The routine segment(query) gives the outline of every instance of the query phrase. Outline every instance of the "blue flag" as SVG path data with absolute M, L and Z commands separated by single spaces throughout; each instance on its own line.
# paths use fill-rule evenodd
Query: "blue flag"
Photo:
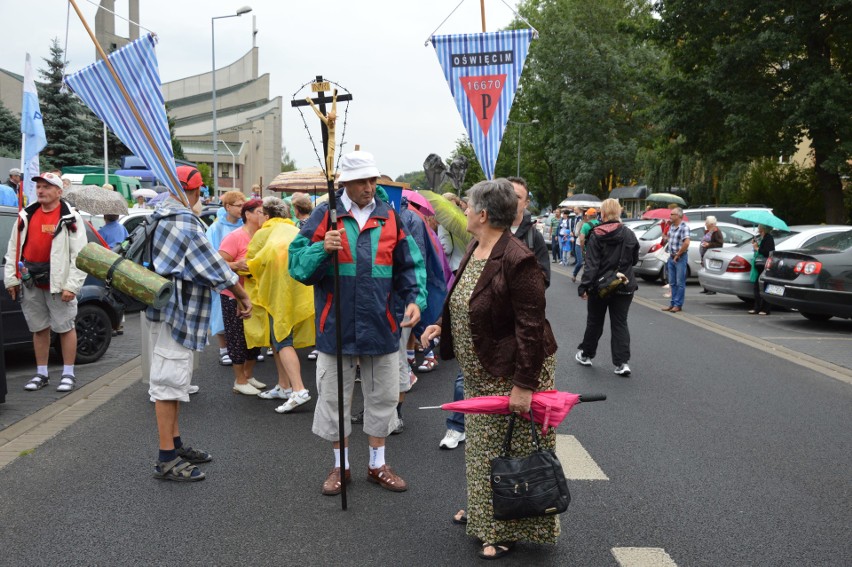
M 533 35 L 533 30 L 525 29 L 487 33 L 441 36 L 433 36 L 431 40 L 479 162 L 487 178 L 492 179 L 504 131 Z
M 73 74 L 66 77 L 66 83 L 83 101 L 115 134 L 121 141 L 153 171 L 157 179 L 162 181 L 177 198 L 183 197 L 183 189 L 176 183 L 177 176 L 155 51 L 155 37 L 151 34 L 141 38 L 110 54 L 108 58 L 121 82 L 153 139 L 151 143 L 104 61 L 99 61 Z
M 39 105 L 37 89 L 33 78 L 30 54 L 26 53 L 25 62 L 21 119 L 21 131 L 23 135 L 23 146 L 22 165 L 24 184 L 24 193 L 27 198 L 27 202 L 35 202 L 35 183 L 31 180 L 32 174 L 39 175 L 39 165 L 38 154 L 47 144 L 43 120 Z

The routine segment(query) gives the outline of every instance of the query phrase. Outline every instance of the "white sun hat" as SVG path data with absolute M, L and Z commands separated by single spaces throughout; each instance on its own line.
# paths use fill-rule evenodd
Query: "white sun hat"
M 339 168 L 340 175 L 337 181 L 344 182 L 361 179 L 377 178 L 380 174 L 372 154 L 368 152 L 357 150 L 341 156 Z

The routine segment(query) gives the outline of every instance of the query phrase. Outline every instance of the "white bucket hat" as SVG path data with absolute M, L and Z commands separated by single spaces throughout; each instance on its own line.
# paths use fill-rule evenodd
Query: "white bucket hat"
M 348 153 L 341 157 L 339 169 L 340 175 L 337 182 L 344 182 L 361 179 L 378 178 L 380 174 L 372 154 L 361 150 Z

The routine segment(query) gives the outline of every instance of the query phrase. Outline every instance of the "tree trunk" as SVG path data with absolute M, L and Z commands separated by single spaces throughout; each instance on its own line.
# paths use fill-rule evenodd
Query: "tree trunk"
M 848 219 L 847 212 L 844 207 L 844 203 L 841 178 L 838 173 L 825 170 L 822 166 L 825 159 L 817 149 L 814 150 L 815 162 L 815 171 L 817 178 L 819 188 L 823 195 L 827 224 L 846 224 Z

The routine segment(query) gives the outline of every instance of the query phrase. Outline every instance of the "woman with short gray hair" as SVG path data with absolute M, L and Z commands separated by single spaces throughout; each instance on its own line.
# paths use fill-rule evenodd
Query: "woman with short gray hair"
M 288 203 L 277 197 L 273 196 L 268 196 L 263 199 L 263 209 L 265 214 L 270 218 L 290 218 L 291 215 L 290 211 L 290 207 Z
M 715 216 L 710 215 L 705 218 L 705 233 L 700 244 L 700 256 L 702 266 L 706 252 L 710 249 L 723 247 L 723 235 L 717 225 L 717 220 Z M 705 289 L 698 293 L 715 296 L 716 292 Z
M 536 258 L 524 243 L 513 236 L 510 228 L 517 212 L 517 197 L 511 183 L 505 179 L 479 182 L 468 191 L 467 229 L 474 237 L 458 269 L 454 283 L 445 301 L 441 320 L 426 329 L 420 338 L 424 346 L 441 334 L 441 355 L 446 361 L 457 355 L 464 378 L 464 397 L 496 395 L 509 397 L 509 409 L 514 412 L 528 413 L 533 392 L 553 389 L 554 383 L 556 341 L 545 315 L 545 278 Z M 490 483 L 490 461 L 499 455 L 509 427 L 504 415 L 469 414 L 465 418 L 466 449 L 465 454 L 468 501 L 467 514 L 462 509 L 454 518 L 454 523 L 467 525 L 467 533 L 483 541 L 479 556 L 485 559 L 497 559 L 509 553 L 516 542 L 555 543 L 561 529 L 557 515 L 508 521 L 494 520 Z M 529 430 L 518 426 L 512 436 L 512 456 L 529 456 L 535 449 Z M 541 444 L 552 451 L 555 447 L 555 431 L 551 429 L 541 439 Z

